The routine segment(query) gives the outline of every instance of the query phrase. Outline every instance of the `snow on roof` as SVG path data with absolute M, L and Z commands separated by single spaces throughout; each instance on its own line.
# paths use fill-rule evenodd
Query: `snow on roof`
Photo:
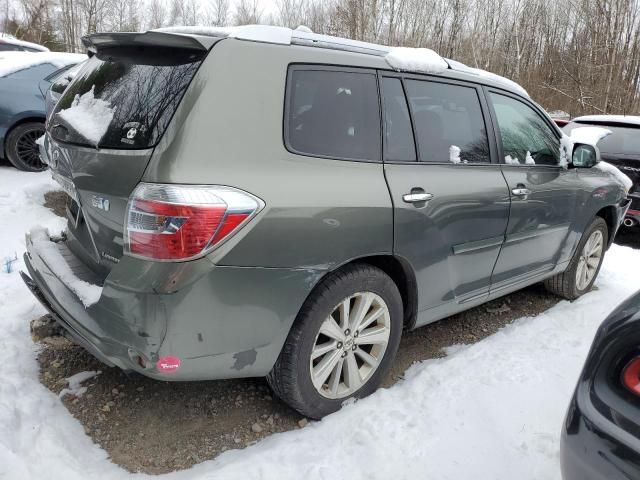
M 87 55 L 79 54 L 55 52 L 0 52 L 0 77 L 4 77 L 11 74 L 30 67 L 46 63 L 53 64 L 57 69 L 72 64 L 76 64 L 87 59 Z
M 640 116 L 624 115 L 589 115 L 587 116 L 583 116 L 573 119 L 573 122 L 592 123 L 619 123 L 640 126 Z
M 548 114 L 551 118 L 556 119 L 569 120 L 570 118 L 570 114 L 564 111 L 560 110 L 556 110 L 548 112 Z
M 507 89 L 529 97 L 525 89 L 515 82 L 499 75 L 480 69 L 469 67 L 457 61 L 445 59 L 431 49 L 424 48 L 392 47 L 371 43 L 309 32 L 307 28 L 302 26 L 294 30 L 284 27 L 261 25 L 246 25 L 231 27 L 181 26 L 168 27 L 152 30 L 159 32 L 192 35 L 199 35 L 234 38 L 242 40 L 289 45 L 293 44 L 326 48 L 383 56 L 389 65 L 396 70 L 435 74 L 442 74 L 449 68 L 493 81 Z
M 612 131 L 604 128 L 598 127 L 578 127 L 571 130 L 570 136 L 574 143 L 583 143 L 596 146 L 597 142 L 608 135 L 612 133 Z
M 448 63 L 439 55 L 434 50 L 424 48 L 394 47 L 390 50 L 384 58 L 392 68 L 399 71 L 407 71 L 431 74 L 441 74 L 449 68 Z
M 528 92 L 519 84 L 507 78 L 482 69 L 470 67 L 460 62 L 450 59 L 446 59 L 451 69 L 473 75 L 490 80 L 508 89 L 516 92 L 524 96 L 529 97 Z
M 45 52 L 47 52 L 50 50 L 48 48 L 38 44 L 17 39 L 17 38 L 12 35 L 0 32 L 0 43 L 6 43 L 10 44 L 29 48 L 34 49 Z

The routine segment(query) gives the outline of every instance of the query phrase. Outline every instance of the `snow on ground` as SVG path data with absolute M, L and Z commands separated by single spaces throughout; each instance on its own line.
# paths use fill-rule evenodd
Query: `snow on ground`
M 275 435 L 248 449 L 231 451 L 191 469 L 163 476 L 161 480 L 228 479 L 408 479 L 418 476 L 425 479 L 548 480 L 559 479 L 558 438 L 565 410 L 595 331 L 607 314 L 638 287 L 637 272 L 640 267 L 640 251 L 614 245 L 608 253 L 595 291 L 572 303 L 564 301 L 538 317 L 521 319 L 492 336 L 473 345 L 450 348 L 446 358 L 421 362 L 408 369 L 405 380 L 364 400 L 345 406 L 341 411 L 303 429 Z M 29 320 L 44 313 L 15 273 L 0 275 L 0 351 L 3 355 L 3 366 L 0 376 L 0 478 L 57 480 L 155 478 L 142 475 L 131 475 L 111 463 L 104 451 L 92 443 L 56 396 L 39 383 L 36 350 L 29 336 Z M 36 174 L 22 173 L 9 168 L 0 168 L 0 217 L 5 227 L 0 233 L 0 257 L 24 250 L 23 231 L 36 223 L 57 232 L 62 222 L 42 206 L 42 194 L 53 185 L 47 173 Z

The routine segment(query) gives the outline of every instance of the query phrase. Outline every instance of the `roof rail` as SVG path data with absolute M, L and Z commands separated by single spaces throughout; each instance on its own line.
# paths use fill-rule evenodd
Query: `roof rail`
M 309 32 L 306 28 L 292 29 L 284 27 L 261 25 L 245 25 L 233 27 L 217 27 L 181 26 L 161 28 L 153 31 L 186 35 L 198 35 L 222 38 L 235 38 L 241 40 L 287 45 L 306 46 L 384 57 L 392 51 L 392 47 L 371 43 Z M 504 77 L 479 69 L 470 67 L 454 60 L 442 59 L 447 64 L 446 68 L 458 72 L 488 80 L 502 87 L 528 97 L 528 93 L 518 84 Z
M 380 56 L 385 56 L 392 48 L 377 44 L 359 41 L 338 37 L 313 33 L 309 33 L 301 30 L 293 30 L 290 44 L 302 46 L 309 46 L 336 50 Z

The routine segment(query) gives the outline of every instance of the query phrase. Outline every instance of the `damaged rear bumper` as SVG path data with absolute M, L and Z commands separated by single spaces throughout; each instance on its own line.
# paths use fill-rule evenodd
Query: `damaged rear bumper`
M 123 257 L 104 281 L 99 299 L 86 307 L 65 277 L 58 272 L 59 266 L 43 253 L 44 247 L 27 233 L 24 259 L 27 270 L 22 276 L 26 285 L 57 321 L 77 342 L 105 364 L 133 371 L 161 380 L 206 380 L 267 375 L 275 362 L 297 313 L 308 294 L 324 272 L 314 270 L 215 266 L 206 258 L 184 263 L 158 263 Z M 169 371 L 157 366 L 166 358 L 179 359 L 180 367 Z M 77 267 L 63 242 L 52 242 L 66 260 Z

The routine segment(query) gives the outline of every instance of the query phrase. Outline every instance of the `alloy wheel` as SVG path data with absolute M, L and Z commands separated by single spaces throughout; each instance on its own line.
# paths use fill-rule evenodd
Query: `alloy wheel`
M 39 147 L 36 141 L 39 137 L 43 135 L 45 131 L 44 128 L 34 128 L 26 131 L 18 138 L 16 145 L 16 154 L 23 163 L 33 168 L 41 168 L 43 165 L 40 159 Z
M 318 393 L 327 398 L 336 399 L 347 397 L 358 391 L 373 375 L 382 360 L 390 338 L 391 324 L 389 309 L 381 297 L 371 292 L 358 292 L 345 299 L 333 309 L 332 313 L 324 320 L 315 339 L 309 362 L 312 382 Z
M 604 239 L 601 230 L 595 230 L 590 236 L 584 246 L 579 259 L 576 271 L 576 287 L 581 291 L 586 289 L 595 276 L 601 261 L 604 248 Z

